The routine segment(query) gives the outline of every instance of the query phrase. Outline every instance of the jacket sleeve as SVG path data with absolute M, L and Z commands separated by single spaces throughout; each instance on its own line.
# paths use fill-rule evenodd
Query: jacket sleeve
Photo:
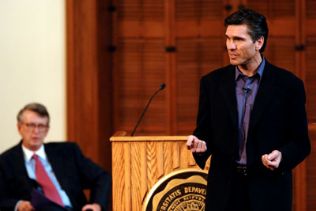
M 208 92 L 207 81 L 203 77 L 200 82 L 200 86 L 199 103 L 197 119 L 196 124 L 196 129 L 194 130 L 193 135 L 206 142 L 207 147 L 207 151 L 203 153 L 193 153 L 193 155 L 199 167 L 203 169 L 207 160 L 211 154 L 212 153 L 211 138 L 210 122 L 211 120 L 211 106 L 209 97 Z
M 311 149 L 310 142 L 308 134 L 308 124 L 306 114 L 305 106 L 306 100 L 304 86 L 302 80 L 295 80 L 295 83 L 291 87 L 290 91 L 291 95 L 289 98 L 288 109 L 288 116 L 289 120 L 287 125 L 287 136 L 288 142 L 284 146 L 280 148 L 282 155 L 282 159 L 280 165 L 280 169 L 290 170 L 294 168 L 298 164 L 305 159 L 305 157 L 309 154 Z
M 80 176 L 83 187 L 91 190 L 90 201 L 90 203 L 97 203 L 101 205 L 103 211 L 108 207 L 109 201 L 109 196 L 111 192 L 111 182 L 110 175 L 106 172 L 100 167 L 89 159 L 83 155 L 77 144 L 74 144 L 74 151 L 76 158 L 77 165 L 79 166 L 80 172 Z
M 7 188 L 6 186 L 6 182 L 4 181 L 4 177 L 2 168 L 0 167 L 1 168 L 0 171 L 0 210 L 13 210 L 15 206 L 18 201 L 17 199 L 8 198 Z

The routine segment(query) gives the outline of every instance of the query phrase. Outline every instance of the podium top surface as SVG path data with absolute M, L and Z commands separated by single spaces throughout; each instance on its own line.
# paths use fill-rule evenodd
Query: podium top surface
M 141 141 L 139 142 L 150 141 L 185 141 L 187 140 L 187 136 L 112 136 L 110 139 L 111 142 L 124 142 L 124 141 L 128 142 L 133 141 L 131 142 L 136 142 Z

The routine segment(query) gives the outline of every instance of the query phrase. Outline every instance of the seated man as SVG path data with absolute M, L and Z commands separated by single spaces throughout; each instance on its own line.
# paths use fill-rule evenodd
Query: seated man
M 106 209 L 108 196 L 110 192 L 110 176 L 98 166 L 82 154 L 78 146 L 74 143 L 67 142 L 61 143 L 50 143 L 44 144 L 43 142 L 48 132 L 50 119 L 49 114 L 45 107 L 38 103 L 31 103 L 22 108 L 17 116 L 17 126 L 22 139 L 20 143 L 0 155 L 0 210 L 75 210 L 98 211 Z M 91 189 L 91 200 L 88 202 L 83 191 L 85 189 Z

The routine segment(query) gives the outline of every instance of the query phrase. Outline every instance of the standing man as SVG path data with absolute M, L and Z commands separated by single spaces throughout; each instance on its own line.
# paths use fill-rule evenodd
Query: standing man
M 22 108 L 17 116 L 17 127 L 22 139 L 20 143 L 0 155 L 0 211 L 7 210 L 28 211 L 33 210 L 58 211 L 66 210 L 81 211 L 100 211 L 106 209 L 108 196 L 110 192 L 110 178 L 108 174 L 86 157 L 84 157 L 79 148 L 75 143 L 51 143 L 43 144 L 44 140 L 49 130 L 50 117 L 48 111 L 44 105 L 37 103 L 31 103 Z M 84 194 L 83 189 L 91 189 L 89 203 Z
M 209 172 L 206 205 L 206 211 L 290 211 L 292 203 L 292 175 L 291 170 L 305 158 L 310 152 L 310 146 L 305 106 L 305 94 L 303 82 L 290 72 L 270 64 L 264 57 L 262 53 L 265 48 L 268 37 L 268 26 L 264 16 L 250 9 L 242 9 L 225 18 L 226 34 L 226 45 L 231 65 L 213 71 L 201 79 L 200 90 L 199 109 L 197 119 L 197 125 L 193 135 L 188 136 L 187 147 L 191 150 L 198 165 L 203 169 L 208 158 L 212 154 L 211 164 Z

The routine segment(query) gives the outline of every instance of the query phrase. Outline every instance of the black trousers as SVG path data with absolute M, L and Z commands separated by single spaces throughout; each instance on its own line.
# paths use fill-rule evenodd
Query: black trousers
M 247 180 L 248 180 L 247 176 L 239 173 L 235 172 L 232 182 L 231 190 L 231 194 L 229 198 L 226 211 L 250 211 L 249 195 L 248 190 L 248 184 Z

